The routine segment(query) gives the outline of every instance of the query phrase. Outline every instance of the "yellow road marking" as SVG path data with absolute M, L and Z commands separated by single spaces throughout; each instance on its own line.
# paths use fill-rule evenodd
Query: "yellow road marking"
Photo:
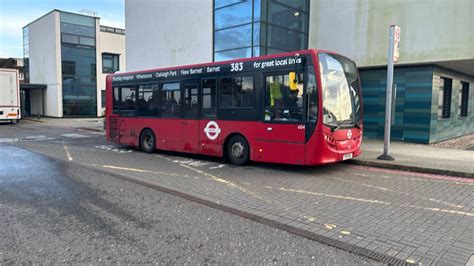
M 357 201 L 370 203 L 390 205 L 392 203 L 383 201 L 377 200 L 367 199 L 352 197 L 348 196 L 344 196 L 332 194 L 323 193 L 308 191 L 301 190 L 289 189 L 281 187 L 280 190 L 290 192 L 305 194 L 321 196 L 335 198 L 339 199 Z
M 172 176 L 189 177 L 188 175 L 181 175 L 174 173 L 170 173 L 158 171 L 147 170 L 135 168 L 120 167 L 111 165 L 101 165 L 101 167 L 111 169 L 119 170 L 123 170 L 127 171 L 143 173 L 160 174 Z M 199 177 L 195 177 L 193 178 L 197 178 Z
M 68 149 L 64 142 L 63 141 L 63 146 L 66 153 L 66 154 L 68 161 L 72 161 L 73 159 L 71 155 L 68 150 Z
M 437 208 L 425 207 L 414 205 L 403 204 L 399 206 L 413 208 L 417 209 L 421 209 L 429 211 L 438 212 L 450 213 L 454 214 L 463 215 L 471 217 L 474 217 L 474 213 L 467 212 L 463 211 L 454 210 L 444 209 Z
M 238 185 L 232 182 L 219 177 L 213 175 L 185 164 L 178 164 L 181 166 L 188 169 L 203 175 L 210 178 L 210 179 L 227 185 L 243 192 L 257 198 L 265 201 L 262 197 Z
M 335 226 L 337 225 L 331 224 L 324 224 L 324 227 L 329 230 L 331 230 L 337 227 Z

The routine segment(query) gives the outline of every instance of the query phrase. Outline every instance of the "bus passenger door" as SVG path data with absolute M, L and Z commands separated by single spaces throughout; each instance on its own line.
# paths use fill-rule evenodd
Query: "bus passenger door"
M 289 72 L 271 74 L 264 77 L 265 90 L 264 97 L 265 97 L 263 109 L 264 113 L 263 121 L 260 125 L 255 139 L 254 158 L 258 161 L 295 164 L 304 164 L 305 152 L 304 146 L 305 142 L 305 124 L 303 121 L 303 93 L 302 74 L 298 79 L 298 84 L 290 84 L 290 80 L 297 79 L 291 76 Z
M 198 115 L 199 81 L 187 81 L 184 83 L 183 98 L 183 115 L 181 131 L 181 139 L 182 151 L 186 152 L 195 153 L 199 152 L 199 139 L 198 128 L 199 124 Z

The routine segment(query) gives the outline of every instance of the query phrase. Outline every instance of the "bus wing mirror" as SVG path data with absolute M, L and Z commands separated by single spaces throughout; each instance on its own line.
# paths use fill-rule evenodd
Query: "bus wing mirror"
M 289 80 L 290 90 L 294 91 L 297 90 L 298 90 L 298 82 L 296 78 L 296 72 L 289 72 Z

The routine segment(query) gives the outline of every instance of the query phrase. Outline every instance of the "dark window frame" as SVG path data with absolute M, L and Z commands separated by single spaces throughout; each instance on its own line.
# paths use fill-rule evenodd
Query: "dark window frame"
M 115 73 L 115 72 L 120 70 L 120 54 L 108 53 L 102 53 L 102 73 Z M 112 61 L 112 68 L 105 67 L 104 65 L 104 61 L 105 57 L 112 57 L 110 58 Z M 115 65 L 115 61 L 117 64 L 118 65 Z M 116 61 L 115 60 L 115 58 L 117 58 Z

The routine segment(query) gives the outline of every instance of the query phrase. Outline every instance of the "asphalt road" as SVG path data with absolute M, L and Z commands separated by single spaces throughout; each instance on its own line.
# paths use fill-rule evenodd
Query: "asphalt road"
M 120 261 L 127 256 L 143 262 L 154 261 L 184 263 L 188 259 L 195 263 L 215 262 L 220 263 L 271 263 L 275 257 L 278 263 L 358 264 L 368 261 L 336 261 L 352 254 L 333 249 L 309 248 L 305 243 L 311 243 L 312 247 L 327 247 L 319 243 L 331 244 L 362 255 L 389 263 L 409 263 L 427 265 L 465 265 L 474 253 L 474 180 L 353 165 L 342 163 L 316 167 L 308 167 L 255 163 L 242 167 L 231 166 L 218 158 L 163 152 L 148 154 L 107 142 L 103 133 L 82 130 L 71 120 L 51 120 L 44 123 L 24 121 L 16 125 L 0 125 L 0 153 L 8 144 L 58 160 L 56 182 L 65 186 L 36 179 L 13 185 L 19 192 L 1 192 L 1 213 L 7 213 L 8 207 L 2 201 L 15 202 L 14 196 L 26 203 L 43 204 L 44 208 L 30 207 L 26 213 L 39 218 L 35 211 L 44 210 L 43 218 L 61 217 L 46 223 L 54 228 L 52 232 L 59 239 L 70 232 L 74 241 L 66 238 L 53 249 L 56 255 L 71 243 L 77 243 L 79 255 L 70 259 L 97 261 L 102 253 Z M 226 211 L 225 213 L 171 196 L 157 190 L 171 192 Z M 31 222 L 27 236 L 42 235 L 32 229 L 51 232 Z M 272 228 L 280 228 L 321 242 L 314 242 Z M 25 224 L 28 220 L 24 213 L 11 215 Z M 0 169 L 4 173 L 9 173 L 10 164 L 2 164 L 10 156 L 1 156 L 0 165 L 7 165 L 7 170 Z M 76 229 L 57 227 L 58 220 L 70 224 Z M 70 207 L 60 208 L 62 201 L 56 198 L 67 199 Z M 46 190 L 41 199 L 28 196 Z M 56 176 L 40 174 L 40 170 L 34 170 L 30 176 Z M 37 166 L 20 156 L 21 164 Z M 69 209 L 77 209 L 80 215 L 67 215 Z M 22 241 L 35 249 L 37 241 Z M 256 224 L 241 217 L 245 217 L 261 222 Z M 48 184 L 36 189 L 32 184 Z M 52 241 L 41 241 L 42 245 L 51 245 Z M 24 232 L 20 230 L 9 229 L 4 232 Z M 158 190 L 141 187 L 144 183 Z M 23 239 L 16 236 L 6 235 L 10 239 Z M 29 171 L 21 170 L 18 178 Z M 53 193 L 48 190 L 65 187 Z M 183 202 L 180 213 L 177 202 Z M 124 183 L 123 179 L 131 181 L 135 184 Z M 58 195 L 54 199 L 44 195 Z M 221 219 L 213 219 L 218 212 Z M 30 189 L 30 194 L 19 193 Z M 79 196 L 70 199 L 66 195 Z M 111 244 L 106 241 L 122 241 Z M 140 226 L 132 224 L 135 219 Z M 211 259 L 204 260 L 208 253 Z
M 14 146 L 0 143 L 0 225 L 0 264 L 39 263 L 115 263 L 230 264 L 312 264 L 333 265 L 378 264 L 373 261 L 335 248 L 230 214 L 139 185 L 132 183 L 70 163 L 59 162 Z

